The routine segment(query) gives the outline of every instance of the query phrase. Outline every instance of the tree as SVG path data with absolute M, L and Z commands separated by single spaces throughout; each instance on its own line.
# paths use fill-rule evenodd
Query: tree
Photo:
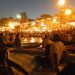
M 10 22 L 14 22 L 16 20 L 12 17 L 10 17 L 8 18 Z
M 8 20 L 9 22 L 8 18 L 1 18 L 0 23 L 1 26 L 6 26 L 4 25 L 8 24 Z
M 21 14 L 20 12 L 21 18 L 26 19 L 27 19 L 27 14 L 24 12 L 22 12 Z
M 23 13 L 20 13 L 21 17 L 20 23 L 24 23 L 28 21 L 28 18 L 26 13 L 25 12 L 21 12 Z
M 42 19 L 51 18 L 51 15 L 45 14 L 41 15 L 41 17 Z

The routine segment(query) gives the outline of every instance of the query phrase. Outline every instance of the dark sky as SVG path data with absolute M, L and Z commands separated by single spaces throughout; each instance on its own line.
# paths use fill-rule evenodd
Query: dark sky
M 0 0 L 0 18 L 4 17 L 8 17 L 13 16 L 11 17 L 16 17 L 16 15 L 22 12 L 26 12 L 29 18 L 33 18 L 40 17 L 41 14 L 51 14 L 51 15 L 55 13 L 57 13 L 58 9 L 57 2 L 59 0 Z M 71 7 L 75 10 L 75 0 L 67 0 L 67 3 L 66 4 Z

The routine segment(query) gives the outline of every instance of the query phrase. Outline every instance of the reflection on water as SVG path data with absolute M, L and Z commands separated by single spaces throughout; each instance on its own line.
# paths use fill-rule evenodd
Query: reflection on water
M 23 38 L 22 39 L 22 43 L 35 43 L 36 42 L 41 43 L 42 42 L 42 38 L 40 37 L 25 37 Z
M 35 42 L 35 38 L 31 37 L 30 42 L 33 43 Z

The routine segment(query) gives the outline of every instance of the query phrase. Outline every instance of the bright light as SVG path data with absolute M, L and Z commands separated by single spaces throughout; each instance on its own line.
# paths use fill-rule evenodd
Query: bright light
M 20 20 L 21 17 L 18 13 L 17 18 L 19 18 Z
M 48 29 L 45 27 L 44 27 L 42 28 L 42 32 L 44 32 Z
M 34 21 L 30 24 L 33 26 L 37 23 Z
M 26 42 L 28 40 L 26 38 L 22 41 Z
M 44 40 L 40 38 L 39 41 L 40 42 L 42 42 Z
M 32 43 L 36 42 L 34 41 L 36 40 L 32 37 L 30 41 Z
M 59 0 L 58 3 L 58 5 L 63 6 L 65 4 L 65 0 Z
M 57 21 L 57 19 L 55 17 L 53 20 L 53 23 L 56 23 Z
M 72 10 L 70 9 L 66 9 L 65 12 L 66 15 L 70 15 L 72 12 Z
M 0 28 L 0 29 L 2 32 L 5 31 L 5 27 L 4 27 Z
M 12 29 L 14 29 L 14 23 L 10 22 L 9 24 L 9 28 Z
M 70 25 L 75 26 L 75 22 L 69 22 L 71 23 L 67 23 Z
M 33 27 L 34 31 L 39 31 L 39 29 L 35 27 Z
M 47 26 L 42 22 L 41 22 L 41 26 Z

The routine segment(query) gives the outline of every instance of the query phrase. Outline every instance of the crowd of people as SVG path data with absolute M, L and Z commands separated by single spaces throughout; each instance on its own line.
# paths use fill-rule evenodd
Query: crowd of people
M 18 33 L 0 33 L 0 40 L 3 40 L 1 41 L 3 42 L 0 41 L 2 43 L 4 44 L 3 47 L 4 45 L 9 46 L 21 46 L 21 41 L 20 34 Z M 2 45 L 2 44 L 1 43 L 1 45 Z
M 13 34 L 10 35 L 10 39 L 9 40 L 9 36 L 2 33 L 0 33 L 0 74 L 3 75 L 13 75 L 11 74 L 10 74 L 9 69 L 8 71 L 9 67 L 7 64 L 8 58 L 8 51 L 7 50 L 11 47 L 21 47 L 21 41 L 19 35 L 19 33 L 16 34 L 14 40 L 13 39 Z
M 74 30 L 75 31 L 74 29 L 66 31 L 62 30 L 61 31 L 59 30 L 50 32 L 52 33 L 47 33 L 46 35 L 46 32 L 42 42 L 42 46 L 45 50 L 45 55 L 53 69 L 56 70 L 57 70 L 57 66 L 58 66 L 62 57 L 64 51 L 66 51 L 66 50 L 65 46 L 64 41 L 66 42 L 67 41 L 74 41 L 75 40 L 74 36 L 75 34 Z M 7 52 L 7 48 L 10 47 L 21 47 L 21 37 L 20 33 L 11 33 L 9 36 L 8 33 L 0 33 L 0 56 L 1 54 L 0 59 L 0 64 L 3 64 L 3 62 L 5 66 L 5 55 L 7 59 L 7 54 L 6 56 Z

